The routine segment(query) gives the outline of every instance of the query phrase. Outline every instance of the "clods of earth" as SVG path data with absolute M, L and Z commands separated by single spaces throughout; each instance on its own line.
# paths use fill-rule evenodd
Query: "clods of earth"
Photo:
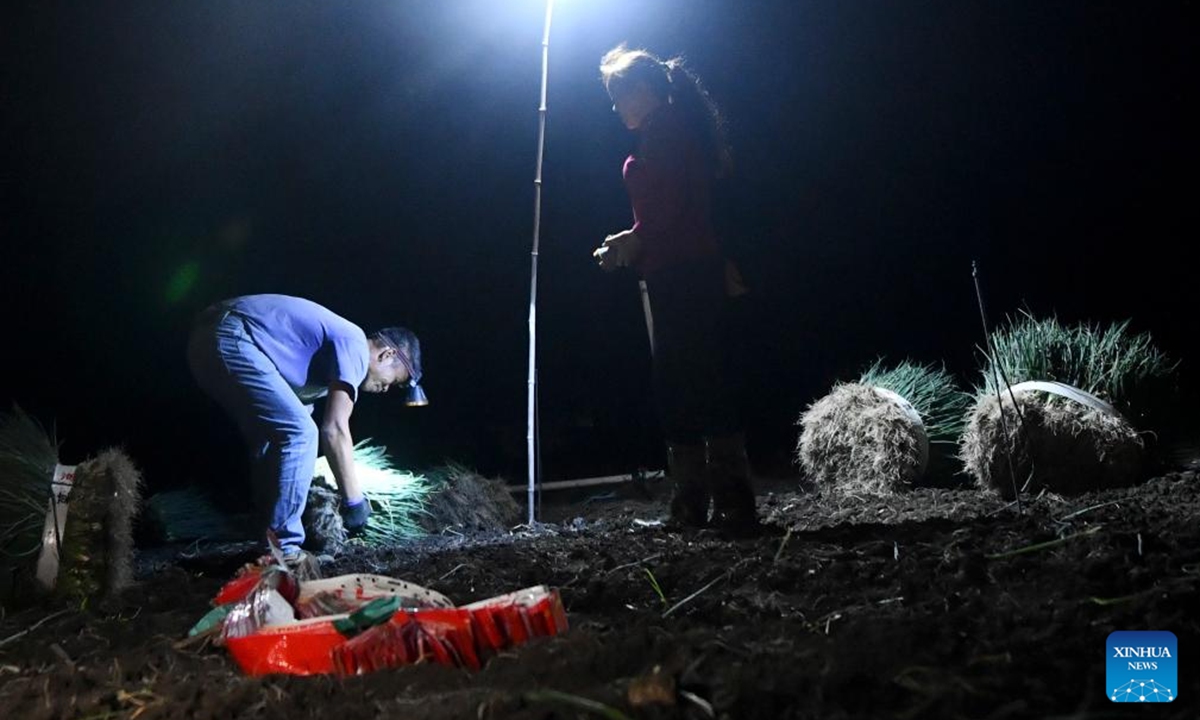
M 667 489 L 660 482 L 562 502 L 546 496 L 544 524 L 483 535 L 447 534 L 387 549 L 350 545 L 323 568 L 326 576 L 365 571 L 419 583 L 463 605 L 541 583 L 559 589 L 571 629 L 501 653 L 478 672 L 425 663 L 350 677 L 245 676 L 223 650 L 186 640 L 187 631 L 208 609 L 212 597 L 254 551 L 245 545 L 196 545 L 141 550 L 137 583 L 116 603 L 102 608 L 51 603 L 6 614 L 0 622 L 0 705 L 6 718 L 37 720 L 93 719 L 410 717 L 431 720 L 466 718 L 649 718 L 664 719 L 1146 717 L 1152 709 L 1113 703 L 1106 685 L 1106 638 L 1115 630 L 1170 630 L 1178 639 L 1178 687 L 1169 688 L 1176 700 L 1153 709 L 1155 718 L 1196 718 L 1200 711 L 1200 482 L 1194 472 L 1174 472 L 1134 487 L 1067 497 L 1045 494 L 1013 504 L 976 490 L 921 489 L 884 499 L 824 497 L 788 480 L 759 482 L 759 511 L 770 531 L 752 539 L 730 539 L 710 531 L 674 532 L 652 521 L 665 513 Z

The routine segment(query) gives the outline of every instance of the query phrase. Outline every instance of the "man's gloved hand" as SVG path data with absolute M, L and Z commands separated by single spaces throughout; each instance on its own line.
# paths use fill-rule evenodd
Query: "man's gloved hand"
M 353 537 L 363 533 L 368 523 L 371 512 L 370 502 L 364 497 L 356 503 L 352 504 L 344 502 L 340 510 L 346 532 Z
M 641 240 L 631 229 L 606 237 L 602 245 L 592 253 L 601 268 L 607 271 L 620 267 L 626 267 L 633 264 L 640 253 Z

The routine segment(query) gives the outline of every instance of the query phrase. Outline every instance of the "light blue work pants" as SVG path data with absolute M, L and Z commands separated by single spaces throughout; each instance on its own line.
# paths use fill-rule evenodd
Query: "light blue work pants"
M 217 306 L 204 312 L 193 329 L 188 348 L 189 365 L 198 384 L 235 419 L 249 447 L 252 459 L 252 493 L 258 520 L 275 533 L 286 553 L 298 551 L 306 536 L 301 521 L 318 451 L 318 432 L 311 415 L 312 408 L 303 404 L 272 362 L 253 342 L 241 316 Z

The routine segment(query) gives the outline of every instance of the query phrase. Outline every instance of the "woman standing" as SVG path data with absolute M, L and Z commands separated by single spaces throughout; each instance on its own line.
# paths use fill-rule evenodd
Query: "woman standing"
M 695 527 L 711 525 L 735 534 L 758 528 L 744 440 L 723 366 L 727 336 L 722 327 L 728 301 L 727 266 L 719 251 L 710 211 L 713 182 L 731 168 L 718 111 L 698 79 L 678 58 L 665 61 L 644 50 L 631 50 L 622 44 L 604 55 L 600 67 L 602 80 L 624 125 L 639 136 L 637 148 L 624 162 L 623 175 L 635 219 L 631 228 L 607 237 L 593 255 L 604 270 L 631 266 L 646 282 L 653 319 L 653 366 L 655 399 L 667 444 L 669 473 L 675 486 L 670 512 L 674 523 Z

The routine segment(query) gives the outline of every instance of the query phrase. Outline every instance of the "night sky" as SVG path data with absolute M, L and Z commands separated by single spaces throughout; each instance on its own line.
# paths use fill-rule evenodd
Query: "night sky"
M 354 434 L 386 444 L 399 463 L 417 468 L 455 460 L 518 483 L 524 479 L 527 326 L 543 3 L 533 0 L 155 1 L 89 3 L 6 2 L 0 13 L 2 260 L 6 365 L 0 395 L 56 428 L 68 464 L 122 443 L 154 488 L 235 479 L 244 471 L 234 426 L 197 390 L 187 370 L 184 349 L 191 316 L 213 301 L 242 293 L 277 292 L 310 297 L 366 328 L 403 323 L 423 339 L 429 408 L 406 409 L 395 395 L 363 398 L 353 416 Z M 1182 362 L 1184 381 L 1196 373 L 1194 271 L 1182 258 L 1196 236 L 1196 28 L 1192 3 L 559 0 L 551 36 L 538 315 L 542 450 L 546 480 L 607 474 L 663 464 L 649 399 L 648 350 L 635 277 L 595 269 L 590 250 L 631 220 L 619 169 L 634 140 L 621 126 L 597 77 L 599 56 L 620 41 L 688 59 L 725 111 L 739 170 L 720 191 L 718 227 L 752 289 L 737 336 L 751 454 L 761 473 L 785 470 L 798 414 L 838 379 L 849 380 L 877 357 L 942 363 L 971 382 L 982 335 L 970 264 L 978 261 L 991 322 L 1024 308 L 1068 322 L 1129 320 Z

